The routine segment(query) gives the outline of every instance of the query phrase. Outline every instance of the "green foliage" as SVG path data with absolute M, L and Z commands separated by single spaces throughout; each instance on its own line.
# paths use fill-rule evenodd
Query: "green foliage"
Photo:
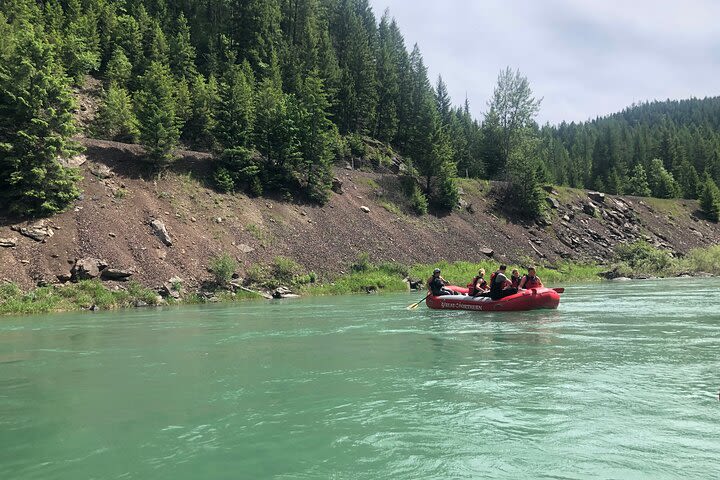
M 428 199 L 424 194 L 419 186 L 413 182 L 411 189 L 410 199 L 410 203 L 412 208 L 417 214 L 422 215 L 427 214 L 428 210 Z
M 215 283 L 222 288 L 226 287 L 232 279 L 232 277 L 238 267 L 237 262 L 233 257 L 226 253 L 224 253 L 212 258 L 209 263 L 209 269 L 213 275 Z
M 145 147 L 149 158 L 158 165 L 165 165 L 173 159 L 173 152 L 178 144 L 180 131 L 176 115 L 176 105 L 174 95 L 173 82 L 168 66 L 153 60 L 140 81 L 140 89 L 135 96 L 136 111 L 139 123 L 140 141 Z
M 671 273 L 676 266 L 675 259 L 665 251 L 656 248 L 644 241 L 638 241 L 628 244 L 620 244 L 615 247 L 615 260 L 628 266 L 632 272 L 644 274 L 666 274 Z
M 291 259 L 277 255 L 273 260 L 270 266 L 270 273 L 276 282 L 287 285 L 295 283 L 296 276 L 300 274 L 303 268 L 298 263 Z
M 102 138 L 131 143 L 135 141 L 139 135 L 138 122 L 132 110 L 132 102 L 130 96 L 126 90 L 114 83 L 111 83 L 108 89 L 103 102 L 99 108 L 95 122 L 95 134 Z
M 31 31 L 19 35 L 17 45 L 9 56 L 0 59 L 0 201 L 13 213 L 32 216 L 45 216 L 64 210 L 80 194 L 76 186 L 80 176 L 73 170 L 62 166 L 58 159 L 70 157 L 80 149 L 70 140 L 75 131 L 72 115 L 74 107 L 68 80 L 55 60 L 52 46 L 41 39 L 33 37 Z
M 680 188 L 671 173 L 667 171 L 663 165 L 662 160 L 658 159 L 652 159 L 648 172 L 648 183 L 652 192 L 653 196 L 660 198 L 675 198 L 680 196 Z
M 543 215 L 545 208 L 545 195 L 537 178 L 537 142 L 529 137 L 523 138 L 521 142 L 515 144 L 509 156 L 507 166 L 509 182 L 509 187 L 507 191 L 506 205 L 530 218 L 537 218 Z
M 261 159 L 253 152 L 241 147 L 231 149 L 226 149 L 218 160 L 218 167 L 215 174 L 215 182 L 219 189 L 224 192 L 231 192 L 237 189 L 244 189 L 257 196 L 262 194 L 263 188 L 260 176 L 262 164 Z
M 541 101 L 533 97 L 529 82 L 519 71 L 513 71 L 508 67 L 498 75 L 497 85 L 494 91 L 485 120 L 488 131 L 499 140 L 499 150 L 494 152 L 497 156 L 488 163 L 490 175 L 503 173 L 511 156 L 516 150 L 518 144 L 522 144 L 529 131 L 531 124 L 539 109 Z
M 215 137 L 223 149 L 242 147 L 247 148 L 251 145 L 254 128 L 255 118 L 254 91 L 254 78 L 249 63 L 241 65 L 232 65 L 221 81 L 218 89 L 219 107 L 216 112 Z
M 100 281 L 90 280 L 74 284 L 56 285 L 38 288 L 28 292 L 22 291 L 17 285 L 10 283 L 0 284 L 0 314 L 30 314 L 87 309 L 94 305 L 102 309 L 113 309 L 133 306 L 138 302 L 143 302 L 148 305 L 155 305 L 157 301 L 157 293 L 140 285 L 136 282 L 130 282 L 125 289 L 115 290 L 109 290 Z
M 639 164 L 634 167 L 633 173 L 628 183 L 628 193 L 632 195 L 646 197 L 651 195 L 652 193 L 650 189 L 645 171 L 642 165 Z
M 106 67 L 105 73 L 105 77 L 108 81 L 111 84 L 115 83 L 117 86 L 124 87 L 130 78 L 132 73 L 132 65 L 122 47 L 117 46 L 114 51 Z
M 720 218 L 720 190 L 716 184 L 708 174 L 703 184 L 700 196 L 700 205 L 701 209 L 710 220 L 717 223 Z

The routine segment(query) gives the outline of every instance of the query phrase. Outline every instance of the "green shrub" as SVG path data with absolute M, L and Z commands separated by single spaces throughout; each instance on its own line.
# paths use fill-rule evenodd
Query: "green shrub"
M 213 273 L 215 282 L 218 286 L 225 287 L 231 280 L 234 273 L 238 266 L 236 260 L 227 253 L 224 253 L 211 259 L 210 264 L 210 271 Z
M 370 270 L 372 267 L 372 265 L 369 258 L 369 254 L 366 252 L 361 252 L 358 256 L 356 261 L 349 267 L 352 272 L 364 272 Z
M 656 248 L 644 241 L 639 241 L 627 244 L 620 244 L 615 247 L 615 257 L 618 262 L 626 264 L 630 268 L 632 272 L 637 273 L 659 275 L 668 274 L 677 268 L 677 262 L 668 252 Z
M 300 273 L 302 267 L 296 262 L 291 259 L 277 255 L 273 260 L 272 264 L 270 266 L 270 271 L 274 280 L 282 284 L 294 284 L 295 276 Z
M 411 207 L 417 214 L 422 215 L 427 214 L 428 210 L 428 202 L 427 198 L 423 193 L 418 185 L 414 185 L 410 198 Z

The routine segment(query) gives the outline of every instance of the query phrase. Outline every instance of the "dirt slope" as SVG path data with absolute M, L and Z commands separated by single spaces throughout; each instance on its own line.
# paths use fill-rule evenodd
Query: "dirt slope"
M 206 268 L 211 257 L 226 251 L 237 258 L 243 271 L 255 264 L 266 264 L 278 255 L 292 258 L 308 269 L 326 277 L 345 271 L 360 252 L 367 252 L 373 261 L 394 261 L 406 263 L 487 259 L 481 248 L 493 249 L 495 259 L 524 262 L 555 262 L 562 259 L 606 261 L 615 243 L 641 238 L 681 254 L 694 247 L 719 243 L 719 226 L 703 221 L 694 201 L 668 201 L 608 196 L 593 202 L 585 192 L 562 189 L 548 195 L 558 202 L 548 224 L 510 222 L 495 209 L 488 182 L 463 181 L 463 207 L 449 215 L 420 217 L 408 214 L 397 176 L 338 168 L 336 175 L 343 183 L 343 194 L 333 194 L 329 203 L 322 207 L 217 193 L 202 184 L 213 162 L 207 154 L 184 152 L 172 171 L 159 177 L 147 172 L 137 146 L 85 139 L 87 161 L 80 167 L 84 173 L 83 196 L 71 210 L 45 221 L 55 234 L 39 242 L 10 229 L 18 222 L 0 217 L 0 239 L 14 239 L 15 247 L 0 247 L 0 280 L 10 280 L 29 288 L 40 281 L 54 282 L 58 274 L 66 274 L 76 258 L 91 257 L 103 259 L 112 267 L 135 271 L 133 278 L 153 287 L 178 274 L 189 285 L 195 285 L 210 277 Z M 148 224 L 155 219 L 163 221 L 174 243 L 169 247 L 163 244 Z

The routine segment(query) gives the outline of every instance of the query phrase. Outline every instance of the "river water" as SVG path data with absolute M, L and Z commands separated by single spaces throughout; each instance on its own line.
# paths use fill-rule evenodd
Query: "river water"
M 0 479 L 226 479 L 289 478 L 345 479 L 496 478 L 715 478 L 720 472 L 720 306 L 719 280 L 675 280 L 569 286 L 557 311 L 494 313 L 428 311 L 424 305 L 410 312 L 404 308 L 422 295 L 415 294 L 314 298 L 288 301 L 11 318 L 0 318 Z M 669 293 L 681 288 L 688 292 L 685 296 Z

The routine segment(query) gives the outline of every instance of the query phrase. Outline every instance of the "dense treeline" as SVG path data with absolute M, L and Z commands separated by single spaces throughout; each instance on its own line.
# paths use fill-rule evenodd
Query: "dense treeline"
M 650 195 L 663 198 L 679 197 L 693 199 L 709 194 L 705 190 L 714 191 L 715 184 L 720 181 L 720 97 L 677 101 L 652 102 L 630 107 L 619 113 L 584 123 L 563 123 L 556 127 L 545 126 L 541 130 L 549 179 L 557 183 L 578 187 L 592 188 L 615 194 Z
M 419 180 L 411 194 L 451 208 L 458 198 L 454 180 L 457 170 L 481 176 L 480 125 L 470 117 L 468 106 L 453 108 L 441 78 L 436 89 L 430 83 L 419 47 L 408 50 L 396 22 L 386 14 L 378 21 L 366 0 L 188 0 L 170 3 L 164 0 L 67 0 L 61 1 L 7 0 L 0 7 L 0 46 L 3 120 L 0 187 L 8 204 L 33 215 L 53 213 L 74 197 L 74 176 L 56 161 L 72 153 L 68 139 L 72 129 L 69 86 L 82 84 L 87 74 L 103 79 L 103 101 L 91 135 L 145 145 L 149 158 L 160 165 L 172 161 L 174 149 L 180 145 L 217 152 L 219 166 L 215 176 L 218 187 L 227 190 L 245 189 L 255 194 L 269 191 L 293 195 L 299 192 L 322 204 L 328 197 L 332 161 L 348 156 L 366 135 L 393 145 L 410 163 Z M 41 136 L 64 139 L 47 147 L 42 160 L 29 158 L 17 145 L 16 138 L 28 140 L 22 121 L 31 124 L 51 111 L 62 116 L 62 123 L 44 123 Z M 32 109 L 18 107 L 31 98 L 43 97 L 27 90 L 38 81 L 55 81 L 58 93 Z M 61 180 L 66 184 L 61 195 L 48 202 L 39 197 L 34 208 L 24 208 L 27 196 L 50 195 L 45 187 Z M 65 102 L 58 110 L 52 102 Z
M 182 145 L 216 153 L 215 185 L 221 190 L 301 196 L 322 204 L 329 197 L 333 162 L 365 152 L 365 137 L 379 139 L 401 154 L 409 171 L 408 194 L 417 212 L 426 212 L 429 202 L 439 208 L 453 208 L 458 202 L 457 175 L 509 180 L 504 204 L 531 216 L 542 214 L 544 202 L 538 185 L 544 182 L 599 189 L 611 193 L 699 198 L 711 218 L 720 212 L 720 99 L 647 104 L 589 123 L 539 127 L 534 120 L 540 106 L 524 76 L 509 69 L 502 71 L 482 124 L 471 117 L 468 104 L 453 106 L 442 78 L 432 83 L 418 46 L 408 49 L 398 26 L 387 12 L 378 20 L 366 0 L 6 0 L 0 3 L 0 200 L 16 213 L 37 216 L 59 212 L 77 197 L 78 176 L 61 161 L 79 150 L 71 140 L 75 132 L 71 87 L 84 84 L 89 74 L 103 81 L 102 101 L 90 135 L 121 141 L 142 143 L 151 162 L 162 167 L 172 162 L 175 149 Z

